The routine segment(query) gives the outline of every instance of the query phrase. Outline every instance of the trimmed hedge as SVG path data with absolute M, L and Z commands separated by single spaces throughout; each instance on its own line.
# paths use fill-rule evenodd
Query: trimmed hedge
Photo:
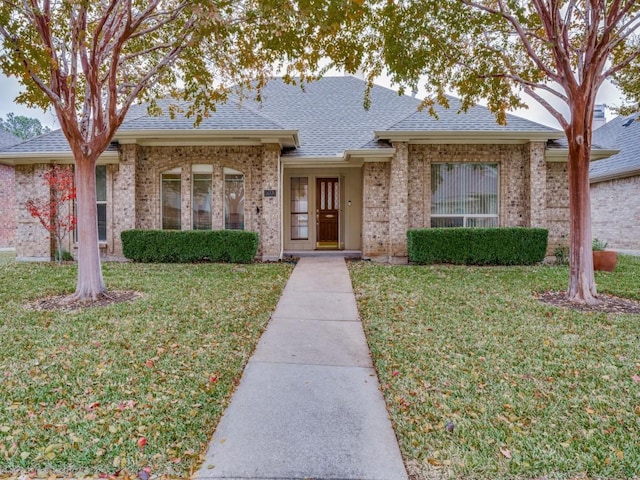
M 413 263 L 423 264 L 444 263 L 474 265 L 528 265 L 538 263 L 545 259 L 548 237 L 548 230 L 540 228 L 516 228 L 435 228 L 408 230 L 407 235 L 409 259 Z
M 192 230 L 188 231 L 168 230 L 128 230 L 121 233 L 124 256 L 128 259 L 139 262 L 164 263 L 183 263 L 209 261 L 214 262 L 249 263 L 253 261 L 256 255 L 258 246 L 258 234 L 254 232 L 234 230 Z

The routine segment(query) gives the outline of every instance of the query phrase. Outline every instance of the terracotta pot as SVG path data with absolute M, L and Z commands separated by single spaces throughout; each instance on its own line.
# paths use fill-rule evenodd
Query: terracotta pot
M 611 272 L 615 269 L 617 262 L 617 252 L 613 251 L 593 251 L 593 258 L 594 270 L 601 271 L 606 271 Z

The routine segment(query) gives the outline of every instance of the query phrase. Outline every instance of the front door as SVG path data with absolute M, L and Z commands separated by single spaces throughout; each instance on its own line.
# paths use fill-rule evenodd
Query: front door
M 339 193 L 339 183 L 338 178 L 316 178 L 316 199 L 317 221 L 317 248 L 338 249 L 339 215 L 339 208 L 340 204 Z

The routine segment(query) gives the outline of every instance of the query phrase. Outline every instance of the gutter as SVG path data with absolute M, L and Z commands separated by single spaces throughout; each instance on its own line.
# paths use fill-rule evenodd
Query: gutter
M 20 165 L 45 164 L 49 163 L 70 164 L 74 164 L 75 160 L 71 152 L 0 152 L 0 163 L 13 166 Z M 97 160 L 97 165 L 115 164 L 119 163 L 119 152 L 115 151 L 104 151 Z
M 640 175 L 640 166 L 638 167 L 632 168 L 621 171 L 615 173 L 605 174 L 598 174 L 591 176 L 589 180 L 590 184 L 594 184 L 607 181 L 616 180 L 622 179 L 638 175 Z
M 298 130 L 210 130 L 188 129 L 158 129 L 154 130 L 145 129 L 141 130 L 119 130 L 112 139 L 122 144 L 133 144 L 153 146 L 198 145 L 207 145 L 219 143 L 234 145 L 245 143 L 257 145 L 268 143 L 278 143 L 282 147 L 293 147 L 298 148 L 300 144 Z
M 406 142 L 414 144 L 444 144 L 484 144 L 488 143 L 517 144 L 522 144 L 534 141 L 546 141 L 554 139 L 561 139 L 565 137 L 564 131 L 533 131 L 529 132 L 515 131 L 472 131 L 464 130 L 454 131 L 450 130 L 434 131 L 392 131 L 384 130 L 382 131 L 374 131 L 375 138 L 395 142 Z
M 569 151 L 568 148 L 553 148 L 546 150 L 546 158 L 548 162 L 567 162 L 568 160 Z M 610 157 L 619 153 L 621 150 L 611 149 L 592 149 L 590 153 L 590 161 L 597 161 L 609 158 Z

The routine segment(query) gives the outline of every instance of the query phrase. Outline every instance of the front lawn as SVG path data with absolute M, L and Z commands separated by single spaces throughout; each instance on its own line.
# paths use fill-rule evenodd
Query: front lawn
M 76 265 L 14 264 L 9 254 L 3 254 L 0 264 L 0 460 L 0 473 L 34 472 L 43 477 L 49 473 L 82 475 L 111 474 L 122 470 L 135 473 L 148 466 L 154 474 L 186 476 L 198 466 L 215 427 L 286 283 L 292 267 L 282 264 L 230 265 L 209 264 L 189 265 L 104 264 L 104 275 L 109 289 L 141 291 L 144 296 L 134 302 L 72 312 L 36 311 L 24 308 L 26 302 L 46 296 L 72 292 L 75 286 Z
M 378 374 L 407 466 L 421 478 L 457 478 L 472 479 L 639 478 L 640 472 L 640 316 L 574 312 L 539 303 L 531 293 L 566 289 L 568 274 L 567 267 L 514 267 L 392 266 L 352 263 L 350 269 L 358 304 Z M 640 258 L 621 257 L 615 273 L 596 273 L 599 291 L 640 300 Z

